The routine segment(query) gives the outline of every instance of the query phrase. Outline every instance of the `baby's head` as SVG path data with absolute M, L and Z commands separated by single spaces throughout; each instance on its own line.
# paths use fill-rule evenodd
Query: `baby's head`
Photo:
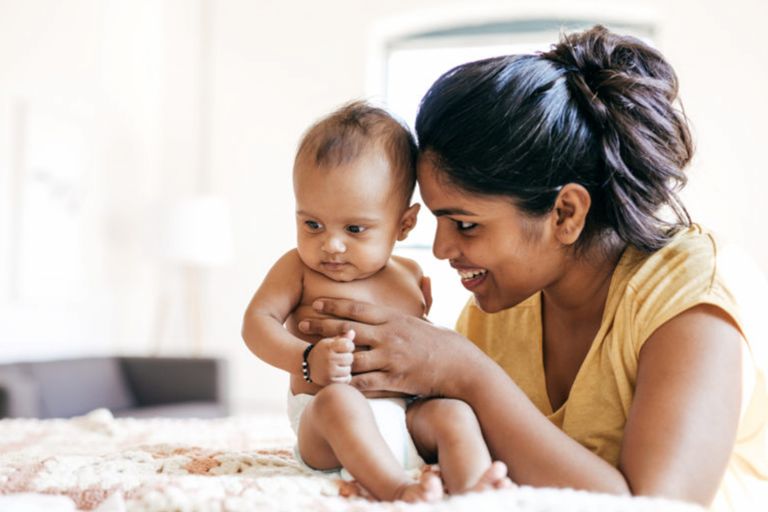
M 366 278 L 381 270 L 388 263 L 395 241 L 404 239 L 415 224 L 419 205 L 410 203 L 416 181 L 415 168 L 417 149 L 413 135 L 387 112 L 363 102 L 353 102 L 315 123 L 304 135 L 296 155 L 293 172 L 297 225 L 297 248 L 302 261 L 310 268 L 334 280 L 347 281 Z

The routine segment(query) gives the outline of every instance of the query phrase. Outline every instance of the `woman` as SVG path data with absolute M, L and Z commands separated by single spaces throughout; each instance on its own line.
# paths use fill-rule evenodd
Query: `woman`
M 675 108 L 677 81 L 674 71 L 657 51 L 633 38 L 616 35 L 599 26 L 566 38 L 547 53 L 493 58 L 460 66 L 444 74 L 423 98 L 416 124 L 421 153 L 418 179 L 423 200 L 438 220 L 433 253 L 453 265 L 475 297 L 459 318 L 457 334 L 373 305 L 334 300 L 317 301 L 316 309 L 339 318 L 305 322 L 305 331 L 330 336 L 354 328 L 359 343 L 374 347 L 355 356 L 353 385 L 362 390 L 389 390 L 462 399 L 474 408 L 493 456 L 508 464 L 511 480 L 527 485 L 571 487 L 599 492 L 660 496 L 692 501 L 724 510 L 744 510 L 767 485 L 766 418 L 768 411 L 764 370 L 753 358 L 736 302 L 717 269 L 715 239 L 691 221 L 675 192 L 687 181 L 682 171 L 693 154 L 686 118 Z

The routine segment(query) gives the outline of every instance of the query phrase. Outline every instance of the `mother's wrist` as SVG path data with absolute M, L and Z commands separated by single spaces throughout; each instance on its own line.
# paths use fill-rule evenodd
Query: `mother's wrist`
M 478 387 L 482 386 L 483 376 L 490 364 L 496 366 L 494 362 L 470 341 L 454 332 L 455 338 L 454 344 L 447 344 L 445 352 L 449 359 L 443 367 L 442 377 L 438 378 L 439 393 L 441 396 L 459 399 L 467 401 L 474 395 Z

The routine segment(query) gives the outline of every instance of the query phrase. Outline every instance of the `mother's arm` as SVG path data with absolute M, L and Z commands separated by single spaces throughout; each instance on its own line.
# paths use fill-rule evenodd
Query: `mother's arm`
M 626 426 L 619 467 L 614 467 L 563 433 L 546 418 L 497 364 L 459 334 L 381 307 L 349 301 L 323 299 L 316 308 L 343 320 L 311 320 L 301 326 L 308 332 L 328 336 L 353 328 L 357 333 L 356 342 L 370 345 L 373 350 L 356 353 L 353 372 L 366 372 L 353 377 L 353 385 L 363 390 L 388 389 L 430 396 L 447 396 L 467 401 L 475 411 L 492 454 L 508 465 L 510 476 L 517 483 L 538 486 L 569 487 L 599 492 L 661 496 L 709 504 L 716 492 L 733 447 L 739 414 L 741 349 L 739 335 L 731 320 L 716 308 L 702 305 L 692 308 L 662 325 L 646 342 L 641 352 L 635 395 Z

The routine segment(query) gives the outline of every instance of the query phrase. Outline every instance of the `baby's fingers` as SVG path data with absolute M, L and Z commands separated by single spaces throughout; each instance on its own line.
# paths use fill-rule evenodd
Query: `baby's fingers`
M 355 345 L 351 339 L 347 337 L 337 337 L 331 344 L 331 351 L 338 353 L 347 353 L 351 354 L 355 349 Z
M 351 367 L 354 361 L 354 354 L 351 352 L 337 352 L 333 353 L 330 359 L 332 363 L 339 366 L 343 366 Z
M 351 367 L 342 365 L 343 366 L 336 366 L 333 372 L 331 379 L 332 382 L 341 383 L 351 383 Z

